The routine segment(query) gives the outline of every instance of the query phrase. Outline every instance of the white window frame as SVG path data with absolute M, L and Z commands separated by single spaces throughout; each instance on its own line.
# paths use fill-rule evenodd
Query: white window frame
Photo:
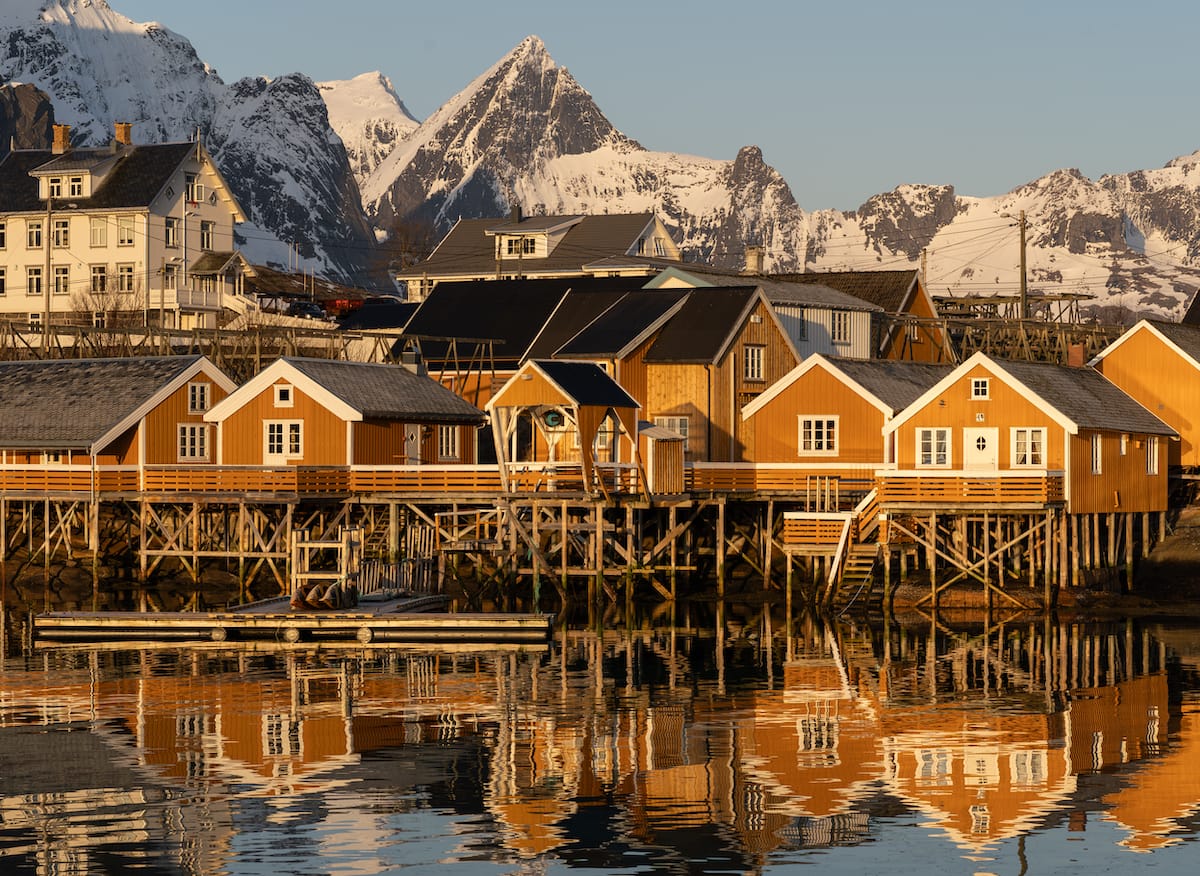
M 118 215 L 116 219 L 117 231 L 117 246 L 133 246 L 135 242 L 136 226 L 136 217 L 132 215 Z
M 26 236 L 27 240 L 26 245 L 26 249 L 42 249 L 44 228 L 42 220 L 38 220 L 26 219 Z
M 1156 476 L 1160 473 L 1159 458 L 1159 436 L 1147 436 L 1144 440 L 1145 451 L 1146 455 L 1145 463 L 1146 467 L 1146 474 L 1149 476 Z
M 39 265 L 35 266 L 27 266 L 26 271 L 27 282 L 26 285 L 26 296 L 32 296 L 39 297 L 44 294 L 45 288 L 45 278 L 42 266 Z
M 178 423 L 177 428 L 177 461 L 181 463 L 194 462 L 208 462 L 210 458 L 209 425 L 205 423 Z
M 0 297 L 5 297 L 7 292 L 6 283 L 6 269 L 4 266 L 0 266 Z
M 1045 468 L 1047 431 L 1046 427 L 1015 427 L 1010 430 L 1010 464 L 1012 468 Z M 1026 456 L 1026 461 L 1021 461 L 1023 445 Z M 1035 435 L 1037 439 L 1037 445 L 1035 449 L 1033 442 Z
M 293 419 L 289 420 L 266 420 L 263 424 L 263 458 L 268 464 L 272 461 L 283 461 L 302 458 L 304 454 L 303 420 Z M 272 452 L 272 447 L 278 441 L 278 452 Z M 278 432 L 277 438 L 273 433 Z
M 53 268 L 53 293 L 56 295 L 66 295 L 70 293 L 70 286 L 71 282 L 69 265 L 55 265 Z
M 43 451 L 41 454 L 41 465 L 49 466 L 52 465 L 69 465 L 70 455 L 69 451 L 59 451 Z
M 208 220 L 201 220 L 200 225 L 199 239 L 200 241 L 200 249 L 206 251 L 212 251 L 214 247 L 215 233 L 216 223 Z
M 1128 433 L 1122 433 L 1120 437 L 1119 452 L 1121 456 L 1126 456 L 1128 451 L 1129 437 L 1130 437 Z
M 53 248 L 70 248 L 70 220 L 66 218 L 56 218 L 52 220 L 52 244 Z
M 28 321 L 30 330 L 40 330 L 42 325 L 42 312 L 30 312 Z
M 289 408 L 294 407 L 294 403 L 295 395 L 294 386 L 290 384 L 275 384 L 273 387 L 273 403 L 275 408 Z
M 990 399 L 990 378 L 984 377 L 976 377 L 971 379 L 971 400 L 986 400 Z
M 178 286 L 178 273 L 176 265 L 168 264 L 163 267 L 163 280 L 162 284 L 164 290 L 176 290 Z
M 63 190 L 62 177 L 49 177 L 47 181 L 47 196 L 50 198 L 61 198 Z
M 199 414 L 208 411 L 211 406 L 212 393 L 211 388 L 212 384 L 207 381 L 194 381 L 187 384 L 188 397 L 188 413 L 193 414 Z
M 94 311 L 92 314 L 92 328 L 102 329 L 107 326 L 107 317 L 105 313 L 101 311 Z
M 136 271 L 134 264 L 118 264 L 116 275 L 116 288 L 118 292 L 134 292 Z
M 73 176 L 68 178 L 68 197 L 84 197 L 84 182 L 82 176 Z
M 846 311 L 835 310 L 831 312 L 830 329 L 830 341 L 837 346 L 851 343 L 851 326 L 850 313 Z
M 0 219 L 0 250 L 6 249 L 7 241 L 7 224 L 5 220 Z
M 107 265 L 89 265 L 90 287 L 92 294 L 102 294 L 107 291 L 108 283 L 108 276 Z
M 506 238 L 506 255 L 510 256 L 523 255 L 532 255 L 536 253 L 536 242 L 534 238 L 526 236 L 512 236 Z
M 747 382 L 765 382 L 765 346 L 748 344 L 743 347 L 743 379 Z
M 916 445 L 915 463 L 918 468 L 931 468 L 946 469 L 951 468 L 953 463 L 952 446 L 952 429 L 948 427 L 923 427 L 915 429 Z M 927 434 L 929 437 L 930 453 L 930 461 L 922 462 L 923 447 Z M 938 448 L 939 438 L 943 446 L 944 460 L 938 461 Z
M 1091 474 L 1100 476 L 1103 472 L 1103 438 L 1101 433 L 1093 433 L 1090 438 L 1091 454 Z
M 204 185 L 199 174 L 187 173 L 185 176 L 185 199 L 190 202 L 197 204 L 204 199 Z
M 672 431 L 682 436 L 684 440 L 684 452 L 686 453 L 688 449 L 690 426 L 690 420 L 688 416 L 674 415 L 654 416 L 654 421 L 655 425 Z
M 89 242 L 91 247 L 107 247 L 107 217 L 99 216 L 89 217 Z
M 180 220 L 176 217 L 168 216 L 164 218 L 164 246 L 168 248 L 178 248 L 180 240 Z
M 836 456 L 839 448 L 840 415 L 798 415 L 797 447 L 799 456 Z
M 457 461 L 461 460 L 460 437 L 460 429 L 458 425 L 438 425 L 437 440 L 438 457 L 439 461 Z

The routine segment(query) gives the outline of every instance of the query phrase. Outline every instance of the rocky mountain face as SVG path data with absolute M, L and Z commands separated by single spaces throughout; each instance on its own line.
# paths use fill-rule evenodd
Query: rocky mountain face
M 389 79 L 378 71 L 363 74 L 348 80 L 318 82 L 317 86 L 326 105 L 330 124 L 344 144 L 349 162 L 357 183 L 361 185 L 380 163 L 419 126 L 395 91 Z
M 53 105 L 47 95 L 32 85 L 0 86 L 0 160 L 7 154 L 11 148 L 23 149 L 48 148 L 52 140 L 52 127 L 54 123 Z
M 252 222 L 242 229 L 242 247 L 252 261 L 287 265 L 291 248 L 303 257 L 301 264 L 346 282 L 361 282 L 374 244 L 342 143 L 332 131 L 319 90 L 308 78 L 297 74 L 272 81 L 250 78 L 228 85 L 200 59 L 187 39 L 157 24 L 138 24 L 112 10 L 104 0 L 7 0 L 0 9 L 0 82 L 34 85 L 51 97 L 57 121 L 72 126 L 72 142 L 80 146 L 109 142 L 115 121 L 132 122 L 135 142 L 149 143 L 189 140 L 200 134 Z

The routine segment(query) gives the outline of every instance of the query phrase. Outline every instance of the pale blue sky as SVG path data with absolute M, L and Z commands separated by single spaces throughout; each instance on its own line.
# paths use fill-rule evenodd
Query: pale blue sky
M 730 160 L 742 145 L 756 144 L 787 180 L 803 209 L 856 208 L 865 198 L 904 183 L 953 184 L 960 195 L 997 195 L 1060 167 L 1078 167 L 1087 177 L 1161 166 L 1172 158 L 1200 149 L 1200 118 L 1194 98 L 1200 6 L 1192 0 L 1144 0 L 1138 3 L 1009 0 L 1005 3 L 766 0 L 762 2 L 521 0 L 517 3 L 389 0 L 207 0 L 189 3 L 154 0 L 108 0 L 116 10 L 138 21 L 156 20 L 187 37 L 227 83 L 243 76 L 302 72 L 317 80 L 348 78 L 377 68 L 390 77 L 411 112 L 421 120 L 526 37 L 537 33 L 557 62 L 568 68 L 615 126 L 648 148 Z

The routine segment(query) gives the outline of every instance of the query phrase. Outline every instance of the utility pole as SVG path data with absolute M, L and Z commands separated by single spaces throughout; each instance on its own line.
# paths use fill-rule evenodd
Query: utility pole
M 1020 319 L 1025 320 L 1029 318 L 1027 291 L 1026 258 L 1026 231 L 1027 227 L 1025 210 L 1021 210 L 1019 214 L 1020 256 Z
M 43 239 L 45 246 L 45 266 L 42 284 L 43 304 L 42 335 L 42 354 L 44 358 L 49 358 L 49 339 L 50 301 L 52 277 L 52 204 L 53 198 L 47 192 L 45 226 L 43 230 Z

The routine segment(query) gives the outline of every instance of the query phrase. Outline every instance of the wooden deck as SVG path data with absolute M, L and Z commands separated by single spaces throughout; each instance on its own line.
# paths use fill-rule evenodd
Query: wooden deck
M 993 506 L 1017 509 L 1036 509 L 1065 503 L 1063 472 L 974 472 L 954 471 L 939 474 L 936 470 L 881 472 L 877 478 L 879 503 L 887 508 L 925 507 L 947 509 L 978 508 Z

